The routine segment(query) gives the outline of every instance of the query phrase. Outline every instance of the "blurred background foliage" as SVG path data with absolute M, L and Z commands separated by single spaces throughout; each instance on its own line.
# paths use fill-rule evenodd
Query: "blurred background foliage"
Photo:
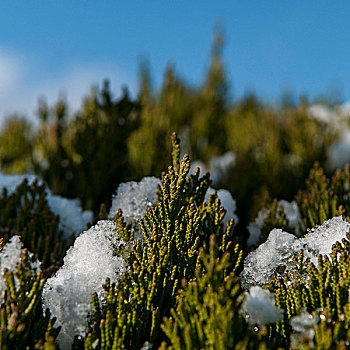
M 322 121 L 308 117 L 309 102 L 305 96 L 296 103 L 287 98 L 279 106 L 263 102 L 251 93 L 238 100 L 232 98 L 227 74 L 223 60 L 224 37 L 218 30 L 213 41 L 208 67 L 201 85 L 193 86 L 180 77 L 172 64 L 166 70 L 163 83 L 159 89 L 154 88 L 149 67 L 146 61 L 140 63 L 139 92 L 135 98 L 130 97 L 126 87 L 119 98 L 114 97 L 107 80 L 101 89 L 93 87 L 77 112 L 69 113 L 65 99 L 60 96 L 54 106 L 48 106 L 44 99 L 38 102 L 38 116 L 39 124 L 35 129 L 26 119 L 16 116 L 9 117 L 3 124 L 0 133 L 0 165 L 2 173 L 16 173 L 33 172 L 45 180 L 52 192 L 70 198 L 79 198 L 85 209 L 92 209 L 97 217 L 101 202 L 109 207 L 111 196 L 121 182 L 140 179 L 147 175 L 159 176 L 169 163 L 170 145 L 168 141 L 171 133 L 175 130 L 181 139 L 182 151 L 190 154 L 191 160 L 200 160 L 207 164 L 214 157 L 233 151 L 235 155 L 235 164 L 215 187 L 229 189 L 237 202 L 237 213 L 240 220 L 239 227 L 245 228 L 267 201 L 276 198 L 291 200 L 299 189 L 305 188 L 305 181 L 315 161 L 324 167 L 327 159 L 327 149 L 339 136 L 335 130 L 326 127 Z

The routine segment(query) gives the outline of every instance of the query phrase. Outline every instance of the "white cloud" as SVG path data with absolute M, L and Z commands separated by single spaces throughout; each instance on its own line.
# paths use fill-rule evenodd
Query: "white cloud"
M 0 98 L 6 94 L 10 91 L 14 89 L 16 84 L 19 80 L 20 74 L 21 76 L 21 71 L 19 63 L 17 58 L 10 55 L 2 50 L 0 50 L 0 94 L 1 92 Z
M 45 71 L 44 65 L 40 64 L 40 59 L 35 62 L 31 57 L 18 54 L 10 53 L 0 49 L 0 122 L 8 115 L 15 113 L 24 115 L 34 122 L 36 121 L 35 113 L 38 105 L 37 102 L 39 97 L 45 97 L 50 106 L 57 100 L 60 93 L 63 93 L 67 100 L 71 111 L 77 110 L 81 106 L 82 98 L 88 94 L 92 85 L 96 85 L 101 86 L 104 79 L 108 78 L 111 83 L 111 89 L 117 98 L 121 92 L 121 87 L 126 84 L 131 92 L 135 91 L 135 80 L 131 78 L 115 64 L 103 62 L 85 62 L 71 63 L 61 70 L 53 71 Z

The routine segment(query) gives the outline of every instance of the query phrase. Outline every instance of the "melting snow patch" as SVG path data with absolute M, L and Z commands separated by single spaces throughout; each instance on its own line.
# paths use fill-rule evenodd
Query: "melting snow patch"
M 292 349 L 297 348 L 297 345 L 301 343 L 301 338 L 306 335 L 310 340 L 310 347 L 311 349 L 314 345 L 312 341 L 315 335 L 315 328 L 318 322 L 318 318 L 308 313 L 303 309 L 300 314 L 291 318 L 290 323 L 293 330 L 293 333 L 291 337 L 292 345 Z
M 268 217 L 269 211 L 268 209 L 264 208 L 259 211 L 259 212 L 257 217 L 254 222 L 249 223 L 248 227 L 247 228 L 249 232 L 249 237 L 247 242 L 249 246 L 254 246 L 258 244 L 261 234 L 261 228 L 262 228 L 264 224 L 264 220 Z
M 317 318 L 310 314 L 304 310 L 300 314 L 291 318 L 290 323 L 291 327 L 292 327 L 294 332 L 302 333 L 306 333 L 310 328 L 314 328 L 317 323 Z
M 33 182 L 37 178 L 33 175 L 27 175 L 29 174 L 21 175 L 5 175 L 1 173 L 0 174 L 0 188 L 1 190 L 6 187 L 8 194 L 13 194 L 11 193 L 15 192 L 17 186 L 21 184 L 26 177 L 27 179 L 29 184 Z M 41 184 L 40 180 L 38 184 Z
M 221 204 L 226 210 L 226 214 L 223 220 L 224 224 L 227 224 L 233 217 L 235 225 L 237 224 L 239 220 L 236 214 L 235 215 L 236 207 L 236 203 L 231 194 L 228 190 L 222 189 L 218 190 L 212 189 L 214 188 L 209 187 L 207 192 L 206 195 L 205 200 L 208 201 L 210 195 L 212 195 L 216 190 L 219 199 L 220 199 L 221 203 Z
M 118 280 L 126 269 L 126 265 L 122 257 L 115 255 L 115 247 L 123 243 L 119 238 L 116 225 L 111 221 L 104 220 L 99 222 L 88 230 L 82 233 L 74 242 L 74 246 L 69 249 L 64 260 L 64 264 L 54 277 L 47 280 L 43 290 L 43 309 L 49 308 L 52 316 L 57 318 L 57 325 L 61 325 L 62 329 L 58 337 L 59 346 L 63 349 L 69 349 L 73 341 L 75 335 L 85 335 L 87 328 L 87 319 L 88 313 L 92 311 L 91 299 L 94 292 L 97 292 L 100 299 L 105 295 L 102 286 L 108 276 L 114 282 Z
M 153 177 L 145 177 L 139 182 L 133 182 L 121 183 L 118 187 L 116 194 L 112 198 L 112 203 L 108 218 L 112 220 L 118 209 L 122 210 L 125 221 L 132 223 L 135 233 L 135 239 L 141 240 L 143 239 L 143 235 L 139 226 L 138 221 L 143 218 L 148 208 L 153 204 L 157 204 L 157 198 L 156 194 L 158 185 L 162 184 L 159 178 Z
M 200 173 L 204 175 L 205 173 L 210 172 L 210 177 L 212 181 L 213 185 L 217 185 L 221 181 L 225 180 L 227 177 L 229 172 L 234 166 L 236 162 L 236 156 L 233 151 L 229 151 L 220 156 L 216 156 L 210 159 L 208 166 L 201 161 L 195 161 L 193 162 L 190 170 L 190 174 L 194 174 L 197 167 L 200 168 Z
M 243 288 L 255 285 L 263 286 L 269 282 L 277 268 L 282 266 L 286 271 L 290 271 L 294 264 L 294 258 L 302 248 L 304 251 L 304 257 L 309 258 L 317 267 L 319 254 L 328 255 L 331 253 L 333 244 L 346 238 L 346 233 L 349 232 L 350 224 L 341 217 L 336 217 L 325 222 L 320 226 L 313 229 L 307 234 L 303 238 L 299 238 L 280 229 L 272 229 L 266 242 L 262 244 L 254 251 L 248 254 L 244 263 L 244 268 L 241 274 Z
M 0 276 L 0 299 L 3 300 L 4 294 L 6 287 L 5 281 L 3 275 L 3 271 L 6 267 L 6 269 L 11 272 L 15 272 L 17 268 L 17 264 L 20 263 L 20 258 L 22 251 L 23 245 L 21 241 L 19 236 L 13 236 L 7 244 L 5 245 L 0 253 L 0 267 L 1 271 Z
M 55 215 L 59 215 L 60 219 L 59 229 L 63 231 L 63 239 L 68 240 L 72 233 L 78 234 L 82 231 L 87 228 L 88 223 L 92 223 L 93 219 L 93 215 L 92 211 L 82 211 L 79 199 L 67 199 L 60 196 L 52 195 L 50 189 L 46 188 L 47 195 L 46 199 L 51 210 Z M 36 178 L 35 176 L 26 174 L 22 175 L 4 175 L 0 173 L 0 190 L 5 187 L 9 195 L 13 193 L 16 189 L 23 181 L 26 178 L 29 184 L 33 183 Z M 43 184 L 42 183 L 39 179 L 39 184 Z
M 77 236 L 81 232 L 86 229 L 88 224 L 93 222 L 93 215 L 92 211 L 82 211 L 79 199 L 69 199 L 56 195 L 52 195 L 49 193 L 47 197 L 48 204 L 53 213 L 60 216 L 59 229 L 63 231 L 63 239 L 69 240 L 68 239 L 73 232 Z
M 289 222 L 290 227 L 294 229 L 297 235 L 300 235 L 300 225 L 302 228 L 304 227 L 296 201 L 289 202 L 285 200 L 280 200 L 277 204 L 277 208 L 283 207 L 282 208 Z M 260 210 L 257 217 L 254 222 L 250 223 L 247 228 L 250 234 L 247 242 L 249 246 L 255 246 L 259 241 L 261 234 L 261 229 L 264 225 L 264 221 L 269 214 L 269 210 L 265 208 Z M 276 219 L 280 218 L 279 217 L 278 212 Z
M 13 273 L 17 271 L 17 266 L 21 261 L 21 256 L 23 248 L 23 244 L 21 241 L 20 236 L 16 236 L 18 235 L 12 237 L 6 245 L 5 245 L 0 253 L 0 301 L 2 301 L 4 297 L 4 293 L 6 289 L 5 281 L 3 275 L 3 270 L 6 268 L 9 272 L 13 272 Z M 34 263 L 30 263 L 32 268 L 38 271 L 40 270 L 40 263 L 37 259 Z M 18 287 L 19 282 L 15 276 L 15 286 Z M 28 252 L 29 258 L 34 254 Z
M 345 130 L 339 140 L 332 144 L 328 150 L 327 161 L 327 166 L 331 169 L 333 170 L 337 168 L 343 168 L 345 164 L 350 162 L 350 130 Z
M 152 177 L 145 177 L 139 182 L 133 182 L 122 183 L 119 185 L 115 195 L 113 195 L 111 208 L 109 212 L 108 218 L 112 220 L 118 209 L 122 210 L 125 221 L 132 223 L 135 235 L 135 239 L 144 240 L 143 235 L 139 226 L 138 221 L 144 217 L 148 208 L 153 204 L 157 204 L 157 186 L 161 184 L 160 178 Z M 211 195 L 216 191 L 223 207 L 226 209 L 226 214 L 223 222 L 226 224 L 233 217 L 236 225 L 238 221 L 238 218 L 235 213 L 236 207 L 236 203 L 229 191 L 223 189 L 217 190 L 209 188 L 206 194 L 205 200 L 207 201 L 210 195 Z
M 317 104 L 310 106 L 308 110 L 308 115 L 310 118 L 318 120 L 324 123 L 329 124 L 334 123 L 337 119 L 337 114 L 328 107 L 324 105 L 320 104 Z
M 276 307 L 273 295 L 267 290 L 265 290 L 259 286 L 254 286 L 249 288 L 249 292 L 245 292 L 245 299 L 242 305 L 242 311 L 245 316 L 246 321 L 251 325 L 256 325 L 261 326 L 265 325 L 269 323 L 275 323 L 282 318 L 282 311 Z

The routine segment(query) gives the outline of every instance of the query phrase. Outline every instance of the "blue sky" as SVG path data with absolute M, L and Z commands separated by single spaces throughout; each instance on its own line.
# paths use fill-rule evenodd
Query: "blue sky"
M 88 93 L 91 84 L 101 84 L 104 78 L 110 78 L 113 92 L 118 96 L 121 85 L 126 84 L 134 95 L 137 91 L 139 56 L 146 56 L 150 63 L 154 84 L 160 85 L 167 62 L 174 63 L 178 73 L 193 84 L 200 84 L 207 66 L 215 23 L 224 25 L 226 38 L 224 57 L 234 97 L 240 97 L 247 91 L 254 91 L 263 99 L 277 100 L 283 91 L 290 91 L 297 95 L 306 92 L 310 98 L 337 91 L 344 102 L 350 100 L 350 1 L 286 1 L 282 0 L 258 1 L 219 1 L 163 0 L 123 1 L 9 0 L 0 3 L 0 119 L 6 114 L 15 111 L 33 116 L 39 96 L 45 95 L 50 103 L 56 100 L 59 92 L 65 93 L 72 109 L 79 107 L 82 97 Z

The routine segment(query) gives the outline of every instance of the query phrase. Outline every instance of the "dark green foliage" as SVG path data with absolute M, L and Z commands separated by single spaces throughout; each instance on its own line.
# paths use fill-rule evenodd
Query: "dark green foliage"
M 30 123 L 24 118 L 15 115 L 8 118 L 2 123 L 0 134 L 0 169 L 5 173 L 22 173 L 32 168 L 32 153 L 33 149 L 32 140 L 32 132 Z
M 112 194 L 121 182 L 139 179 L 147 174 L 159 176 L 168 163 L 171 146 L 167 141 L 173 129 L 181 135 L 186 153 L 207 163 L 214 157 L 233 150 L 237 161 L 226 178 L 216 185 L 230 190 L 237 203 L 237 210 L 240 221 L 233 238 L 233 223 L 221 224 L 225 213 L 216 195 L 210 197 L 208 203 L 202 202 L 210 182 L 209 175 L 199 178 L 199 171 L 188 177 L 190 163 L 187 155 L 180 161 L 179 140 L 173 135 L 172 166 L 162 176 L 162 185 L 158 192 L 158 203 L 150 208 L 140 224 L 146 241 L 133 244 L 134 233 L 131 225 L 124 223 L 121 210 L 113 217 L 126 248 L 115 253 L 123 254 L 130 268 L 119 282 L 106 280 L 105 289 L 108 298 L 100 305 L 97 296 L 93 297 L 94 313 L 90 318 L 91 330 L 85 341 L 76 339 L 74 346 L 78 349 L 139 349 L 147 340 L 156 348 L 163 342 L 163 347 L 184 348 L 287 348 L 291 346 L 291 333 L 290 319 L 304 309 L 319 318 L 314 340 L 304 335 L 299 341 L 300 348 L 343 349 L 349 341 L 350 308 L 348 298 L 349 242 L 345 240 L 335 246 L 331 259 L 320 257 L 318 269 L 299 255 L 294 276 L 280 273 L 269 287 L 276 295 L 276 304 L 284 310 L 284 320 L 275 326 L 264 327 L 252 334 L 238 314 L 241 294 L 236 275 L 243 257 L 237 242 L 246 239 L 246 226 L 264 206 L 270 211 L 264 223 L 260 242 L 264 242 L 272 228 L 280 228 L 295 234 L 276 198 L 297 201 L 305 228 L 311 228 L 337 215 L 350 216 L 350 166 L 328 178 L 323 171 L 327 156 L 327 149 L 338 136 L 335 131 L 308 115 L 308 103 L 305 99 L 278 107 L 260 101 L 252 94 L 234 102 L 229 96 L 230 87 L 222 57 L 223 33 L 217 32 L 214 41 L 209 66 L 201 85 L 192 86 L 178 76 L 173 65 L 168 65 L 162 86 L 158 91 L 152 87 L 148 67 L 142 65 L 139 96 L 132 101 L 125 90 L 120 99 L 114 99 L 107 82 L 101 90 L 93 89 L 77 113 L 69 116 L 66 103 L 61 97 L 52 109 L 42 100 L 39 104 L 40 127 L 35 131 L 24 119 L 14 117 L 6 121 L 0 133 L 0 170 L 9 173 L 34 171 L 47 182 L 52 192 L 67 197 L 80 199 L 85 209 L 92 209 L 100 219 L 106 218 Z M 4 190 L 0 199 L 0 236 L 6 241 L 14 235 L 20 235 L 25 247 L 41 260 L 45 278 L 60 266 L 67 245 L 59 240 L 58 220 L 48 208 L 43 187 L 24 183 L 10 196 Z M 43 277 L 21 266 L 18 271 L 23 271 L 20 289 L 16 292 L 13 287 L 13 274 L 5 273 L 8 288 L 1 310 L 1 348 L 33 347 L 53 349 L 56 335 L 48 316 L 43 317 L 38 303 Z M 210 240 L 214 233 L 216 242 L 215 249 Z
M 328 178 L 319 164 L 316 162 L 310 172 L 305 184 L 305 189 L 299 190 L 295 198 L 298 205 L 304 228 L 312 228 L 333 217 L 342 215 L 345 217 L 350 217 L 350 168 L 347 164 L 343 170 L 337 169 L 332 177 Z M 291 227 L 281 204 L 279 206 L 276 198 L 272 203 L 265 205 L 269 212 L 267 216 L 264 220 L 264 224 L 261 229 L 260 243 L 265 242 L 270 232 L 273 228 L 279 228 L 291 233 L 296 234 L 295 229 Z M 300 224 L 299 231 L 303 233 L 303 228 Z
M 169 156 L 171 148 L 168 142 L 172 130 L 180 131 L 180 129 L 186 129 L 190 123 L 193 112 L 193 94 L 191 89 L 175 74 L 174 67 L 169 66 L 166 71 L 163 85 L 160 93 L 150 92 L 149 80 L 147 71 L 143 70 L 141 84 L 142 84 L 139 99 L 141 108 L 140 119 L 140 124 L 138 128 L 132 132 L 128 141 L 128 148 L 130 155 L 130 161 L 134 174 L 138 178 L 147 175 L 152 175 L 159 176 L 169 163 Z
M 229 105 L 229 98 L 228 94 L 229 86 L 222 57 L 223 41 L 222 32 L 216 31 L 210 61 L 203 83 L 198 87 L 194 87 L 189 84 L 176 73 L 174 66 L 169 65 L 164 75 L 164 81 L 159 92 L 151 87 L 148 67 L 143 64 L 141 74 L 141 84 L 139 99 L 141 106 L 140 127 L 131 134 L 128 144 L 130 152 L 130 160 L 134 167 L 134 172 L 138 178 L 150 174 L 159 176 L 162 170 L 167 166 L 171 149 L 167 141 L 173 129 L 181 136 L 185 152 L 190 153 L 193 159 L 201 159 L 208 162 L 212 156 L 223 154 L 226 150 L 227 138 L 225 124 L 226 113 Z
M 241 298 L 240 282 L 235 273 L 237 266 L 232 266 L 232 256 L 227 252 L 219 259 L 219 251 L 214 235 L 212 235 L 208 254 L 201 250 L 200 257 L 203 269 L 197 269 L 193 280 L 189 282 L 183 279 L 182 290 L 177 297 L 176 308 L 171 310 L 171 317 L 163 319 L 162 329 L 168 338 L 168 345 L 165 341 L 161 348 L 178 350 L 185 349 L 259 349 L 257 339 L 251 335 L 245 322 L 240 314 Z M 236 248 L 238 253 L 239 248 L 237 244 Z
M 43 102 L 39 105 L 39 114 L 41 123 L 35 139 L 34 165 L 36 173 L 42 177 L 47 183 L 52 192 L 70 198 L 79 197 L 85 209 L 93 209 L 96 215 L 102 202 L 109 206 L 112 194 L 121 182 L 131 176 L 131 170 L 128 165 L 128 158 L 127 141 L 130 134 L 138 124 L 138 115 L 139 109 L 138 104 L 131 101 L 126 90 L 120 100 L 114 101 L 111 94 L 108 81 L 106 81 L 102 90 L 92 90 L 91 94 L 86 98 L 82 107 L 73 117 L 68 118 L 66 104 L 61 98 L 55 107 L 51 109 Z
M 14 273 L 4 270 L 4 278 L 6 285 L 6 290 L 0 308 L 1 315 L 0 340 L 0 348 L 4 350 L 21 349 L 33 349 L 52 350 L 57 348 L 55 344 L 55 339 L 58 333 L 58 329 L 53 329 L 54 320 L 50 320 L 50 316 L 47 312 L 44 317 L 41 305 L 41 294 L 45 280 L 40 272 L 36 272 L 30 265 L 31 260 L 26 249 L 22 253 L 20 264 L 17 265 L 17 271 Z M 15 282 L 15 277 L 19 281 L 17 286 Z
M 133 175 L 128 163 L 128 156 L 127 141 L 130 134 L 138 125 L 139 111 L 138 104 L 131 101 L 126 90 L 119 100 L 114 101 L 107 81 L 101 92 L 97 91 L 86 100 L 82 110 L 78 112 L 74 119 L 69 125 L 69 147 L 75 160 L 73 168 L 73 190 L 66 195 L 80 198 L 85 208 L 91 209 L 97 212 L 101 203 L 105 203 L 109 208 L 112 195 L 119 184 Z
M 237 156 L 236 164 L 229 174 L 227 183 L 220 185 L 229 188 L 237 201 L 237 208 L 238 216 L 243 223 L 247 225 L 247 220 L 252 221 L 268 198 L 281 198 L 290 200 L 294 197 L 298 190 L 304 187 L 305 180 L 316 159 L 324 166 L 326 159 L 326 149 L 337 136 L 319 121 L 309 118 L 305 102 L 301 102 L 299 106 L 286 108 L 279 110 L 258 100 L 255 96 L 251 95 L 233 105 L 228 114 L 226 121 L 228 148 L 234 150 Z
M 199 172 L 191 176 L 187 176 L 190 164 L 187 154 L 180 162 L 177 136 L 173 134 L 173 166 L 168 167 L 168 172 L 162 176 L 162 184 L 158 194 L 159 196 L 158 204 L 151 207 L 140 224 L 145 238 L 145 243 L 138 241 L 135 247 L 126 258 L 129 266 L 128 270 L 117 284 L 107 281 L 104 287 L 107 294 L 107 302 L 100 308 L 96 295 L 93 299 L 95 327 L 89 335 L 85 344 L 85 349 L 92 349 L 92 344 L 98 339 L 99 349 L 139 349 L 145 341 L 149 341 L 155 347 L 159 346 L 164 337 L 160 327 L 163 317 L 169 315 L 171 308 L 175 306 L 182 279 L 189 281 L 194 277 L 195 270 L 202 269 L 199 254 L 200 248 L 209 250 L 209 240 L 210 234 L 217 234 L 219 257 L 226 252 L 232 252 L 231 265 L 239 265 L 242 254 L 232 241 L 233 220 L 228 224 L 225 230 L 221 222 L 225 214 L 224 209 L 220 207 L 220 202 L 215 195 L 211 197 L 208 203 L 203 202 L 205 193 L 209 184 L 206 177 L 199 179 Z M 130 229 L 124 225 L 123 238 L 131 238 Z M 118 226 L 122 225 L 119 213 L 117 215 Z
M 30 186 L 25 178 L 12 194 L 8 194 L 6 188 L 2 189 L 2 194 L 0 198 L 0 238 L 4 238 L 5 244 L 13 235 L 20 235 L 22 241 L 25 247 L 31 252 L 35 253 L 38 258 L 42 263 L 42 267 L 46 275 L 56 271 L 62 263 L 62 259 L 67 248 L 67 244 L 60 239 L 60 234 L 58 230 L 59 218 L 52 213 L 47 203 L 44 185 L 40 185 L 35 180 Z
M 322 223 L 326 220 L 336 216 L 343 215 L 347 217 L 350 215 L 349 195 L 350 187 L 350 170 L 349 165 L 345 166 L 344 170 L 337 170 L 331 179 L 327 178 L 322 169 L 317 163 L 311 171 L 309 177 L 306 181 L 306 189 L 299 192 L 296 198 L 306 227 L 310 228 Z
M 38 114 L 40 121 L 40 126 L 36 133 L 34 141 L 34 145 L 33 162 L 35 173 L 45 180 L 49 187 L 54 193 L 58 193 L 64 195 L 72 191 L 72 185 L 71 181 L 73 174 L 72 169 L 72 159 L 65 145 L 68 127 L 68 108 L 64 99 L 61 96 L 54 107 L 49 108 L 43 99 L 39 100 Z
M 210 63 L 203 83 L 194 96 L 191 126 L 190 137 L 191 150 L 193 159 L 200 159 L 204 161 L 208 161 L 214 156 L 222 154 L 227 148 L 227 129 L 225 125 L 229 104 L 229 83 L 223 59 L 224 34 L 222 29 L 216 28 L 211 52 Z
M 349 275 L 350 267 L 350 243 L 348 239 L 344 239 L 334 245 L 330 258 L 319 255 L 318 267 L 304 259 L 302 250 L 295 259 L 296 265 L 292 273 L 284 274 L 276 274 L 275 278 L 268 288 L 276 294 L 276 306 L 284 311 L 284 319 L 275 326 L 270 326 L 270 334 L 273 339 L 277 339 L 277 343 L 284 348 L 308 349 L 312 348 L 323 349 L 344 349 L 350 343 L 350 333 L 349 329 L 350 313 L 349 293 L 350 281 Z M 343 215 L 348 217 L 350 210 L 348 198 L 349 194 L 350 168 L 347 164 L 343 170 L 337 170 L 331 178 L 327 177 L 321 167 L 316 163 L 306 182 L 305 190 L 300 190 L 296 197 L 304 225 L 309 228 L 314 227 L 335 216 Z M 278 208 L 277 199 L 268 208 L 270 213 L 265 220 L 260 241 L 264 242 L 272 228 L 280 228 L 291 233 L 295 233 L 291 227 L 282 207 Z M 302 334 L 291 343 L 291 339 L 297 337 L 292 331 L 290 323 L 292 317 L 300 314 L 304 309 L 319 321 L 314 330 L 316 335 L 312 337 L 307 334 Z M 307 233 L 305 229 L 302 233 Z
M 223 35 L 221 30 L 215 32 L 208 68 L 201 84 L 193 86 L 177 74 L 173 64 L 167 67 L 161 87 L 156 90 L 151 83 L 151 75 L 147 65 L 141 62 L 140 85 L 137 98 L 132 100 L 125 90 L 120 98 L 114 99 L 107 82 L 101 90 L 95 89 L 87 96 L 78 112 L 70 116 L 65 102 L 61 97 L 52 109 L 42 100 L 38 108 L 40 123 L 38 130 L 31 130 L 15 120 L 0 133 L 0 167 L 8 172 L 33 170 L 45 179 L 53 193 L 70 198 L 80 198 L 84 209 L 93 209 L 96 218 L 102 202 L 109 208 L 111 196 L 121 182 L 140 179 L 147 175 L 159 176 L 168 164 L 171 147 L 167 141 L 173 129 L 181 136 L 184 152 L 190 154 L 193 160 L 201 160 L 208 163 L 213 156 L 219 156 L 231 150 L 236 154 L 236 163 L 226 178 L 215 186 L 230 190 L 236 200 L 241 236 L 246 236 L 244 229 L 270 197 L 291 200 L 299 189 L 304 189 L 305 179 L 316 160 L 325 165 L 328 147 L 340 135 L 320 121 L 309 117 L 307 99 L 303 98 L 297 103 L 279 107 L 260 101 L 253 95 L 248 95 L 239 100 L 232 100 L 230 93 L 230 84 L 223 58 Z M 17 134 L 20 141 L 14 145 L 12 134 Z

